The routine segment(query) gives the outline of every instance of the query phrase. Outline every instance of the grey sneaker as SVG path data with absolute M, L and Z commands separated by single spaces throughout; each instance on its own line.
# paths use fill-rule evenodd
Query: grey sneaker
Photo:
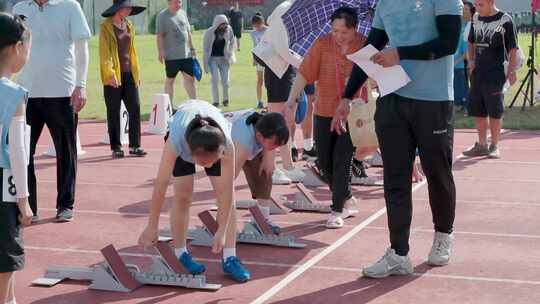
M 487 156 L 489 153 L 487 144 L 481 144 L 477 142 L 473 146 L 463 152 L 462 154 L 466 156 L 470 157 Z
M 73 211 L 70 209 L 62 209 L 64 210 L 59 210 L 56 216 L 56 221 L 59 222 L 69 222 L 73 221 Z
M 448 234 L 439 232 L 435 232 L 433 245 L 429 254 L 428 260 L 428 264 L 434 266 L 443 266 L 448 264 L 452 251 L 453 244 L 454 238 L 453 234 Z
M 500 157 L 500 152 L 497 145 L 491 143 L 488 149 L 489 155 L 488 153 L 488 158 L 493 159 L 499 159 Z
M 394 249 L 388 248 L 384 256 L 377 262 L 369 267 L 363 268 L 362 273 L 364 277 L 373 278 L 384 278 L 393 275 L 409 275 L 413 274 L 414 270 L 411 262 L 409 256 L 400 256 L 395 253 Z

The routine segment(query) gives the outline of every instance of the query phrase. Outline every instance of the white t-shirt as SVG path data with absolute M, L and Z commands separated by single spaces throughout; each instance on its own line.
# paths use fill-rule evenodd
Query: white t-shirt
M 41 8 L 32 0 L 28 0 L 17 3 L 13 9 L 13 13 L 26 16 L 26 22 L 32 33 L 32 44 L 30 57 L 17 81 L 28 90 L 31 98 L 43 98 L 70 97 L 75 87 L 76 79 L 76 71 L 74 49 L 74 42 L 90 39 L 91 35 L 86 19 L 79 3 L 73 0 L 50 0 Z

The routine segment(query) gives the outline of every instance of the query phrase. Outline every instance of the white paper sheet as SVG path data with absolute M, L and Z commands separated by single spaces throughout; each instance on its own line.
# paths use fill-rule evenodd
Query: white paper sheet
M 271 43 L 264 39 L 253 49 L 253 53 L 258 57 L 280 78 L 284 75 L 287 70 L 290 64 L 282 58 L 276 51 Z
M 376 48 L 371 45 L 368 45 L 355 53 L 347 56 L 347 58 L 356 64 L 372 79 L 376 81 L 382 97 L 394 92 L 409 83 L 411 80 L 402 67 L 398 65 L 392 67 L 386 68 L 380 65 L 373 63 L 370 59 L 372 56 L 379 52 Z

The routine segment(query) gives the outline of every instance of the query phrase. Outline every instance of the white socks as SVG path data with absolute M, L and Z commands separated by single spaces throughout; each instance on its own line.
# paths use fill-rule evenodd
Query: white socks
M 236 256 L 236 248 L 224 248 L 223 251 L 223 260 L 225 261 L 230 257 Z
M 175 248 L 175 256 L 176 254 L 177 258 L 180 258 L 181 257 L 183 253 L 187 253 L 188 251 L 186 247 L 181 247 L 183 248 Z
M 7 304 L 17 304 L 16 300 L 14 297 L 11 301 L 4 303 Z
M 309 139 L 304 139 L 303 149 L 306 151 L 308 151 L 312 150 L 313 146 L 313 138 L 307 138 Z

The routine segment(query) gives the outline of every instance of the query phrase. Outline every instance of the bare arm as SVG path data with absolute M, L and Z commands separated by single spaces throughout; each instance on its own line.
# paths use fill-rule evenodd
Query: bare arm
M 248 159 L 248 153 L 247 151 L 242 144 L 237 141 L 234 141 L 235 151 L 235 179 L 239 177 L 238 176 L 242 170 L 243 167 L 245 163 Z
M 305 78 L 301 73 L 297 73 L 297 75 L 293 84 L 288 100 L 288 102 L 295 103 L 307 84 L 307 80 Z
M 159 59 L 160 63 L 164 63 L 165 58 L 164 45 L 164 35 L 163 33 L 159 33 L 156 35 Z

